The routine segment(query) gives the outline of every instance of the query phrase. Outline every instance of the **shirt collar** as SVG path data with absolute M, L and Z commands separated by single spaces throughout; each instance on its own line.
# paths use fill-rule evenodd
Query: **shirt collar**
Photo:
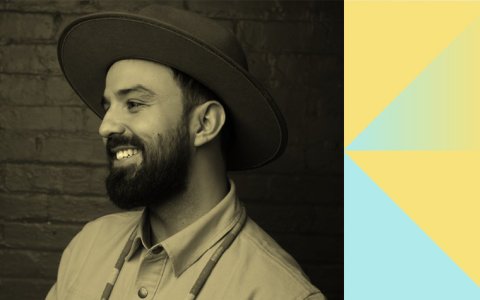
M 230 190 L 226 196 L 212 209 L 193 223 L 177 233 L 156 245 L 154 247 L 160 246 L 164 248 L 172 263 L 175 274 L 177 277 L 181 274 L 204 254 L 208 250 L 212 247 L 223 237 L 227 234 L 240 219 L 241 214 L 244 209 L 238 200 L 234 183 L 230 179 Z M 151 244 L 150 239 L 150 228 L 148 214 L 148 209 L 144 209 L 137 231 L 134 241 L 130 250 L 126 257 L 126 261 L 130 260 L 141 245 L 147 250 Z

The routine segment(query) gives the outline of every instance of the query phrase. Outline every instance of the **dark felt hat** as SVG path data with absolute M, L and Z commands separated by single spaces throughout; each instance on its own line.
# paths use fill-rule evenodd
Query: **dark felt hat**
M 232 170 L 243 170 L 259 167 L 275 159 L 283 153 L 286 143 L 287 131 L 285 122 L 277 106 L 270 95 L 248 71 L 245 55 L 232 32 L 209 19 L 190 12 L 159 5 L 146 7 L 137 14 L 112 12 L 87 15 L 74 21 L 64 29 L 58 44 L 58 54 L 60 65 L 67 80 L 83 101 L 102 119 L 104 114 L 101 101 L 105 85 L 105 76 L 110 66 L 116 61 L 130 58 L 143 59 L 160 63 L 177 69 L 191 76 L 217 94 L 227 107 L 234 131 L 234 139 L 227 155 L 227 169 Z

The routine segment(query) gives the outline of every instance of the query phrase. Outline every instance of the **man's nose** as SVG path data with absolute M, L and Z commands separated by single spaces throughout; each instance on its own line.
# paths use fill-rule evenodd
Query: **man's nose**
M 115 134 L 123 134 L 125 129 L 123 124 L 120 120 L 115 114 L 114 110 L 111 108 L 106 112 L 102 121 L 99 128 L 99 133 L 101 137 L 105 139 L 109 137 L 110 135 Z

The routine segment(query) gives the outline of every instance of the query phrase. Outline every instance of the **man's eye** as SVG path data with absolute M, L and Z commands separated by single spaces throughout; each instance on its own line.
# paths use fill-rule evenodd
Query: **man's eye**
M 138 102 L 134 101 L 128 101 L 127 103 L 127 107 L 129 110 L 134 109 L 136 109 L 144 105 L 143 104 L 143 103 Z
M 107 112 L 110 107 L 110 103 L 106 101 L 102 100 L 101 104 L 104 110 L 104 112 Z

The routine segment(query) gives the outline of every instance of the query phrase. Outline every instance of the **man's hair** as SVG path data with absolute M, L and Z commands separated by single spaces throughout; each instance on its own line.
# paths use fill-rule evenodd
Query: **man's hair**
M 208 101 L 209 100 L 215 100 L 222 104 L 226 114 L 226 119 L 220 134 L 221 149 L 224 160 L 226 161 L 226 156 L 233 138 L 233 129 L 231 124 L 230 115 L 228 111 L 228 108 L 216 94 L 208 88 L 190 76 L 174 68 L 172 68 L 174 78 L 182 90 L 184 103 L 184 113 L 188 118 L 195 107 Z

